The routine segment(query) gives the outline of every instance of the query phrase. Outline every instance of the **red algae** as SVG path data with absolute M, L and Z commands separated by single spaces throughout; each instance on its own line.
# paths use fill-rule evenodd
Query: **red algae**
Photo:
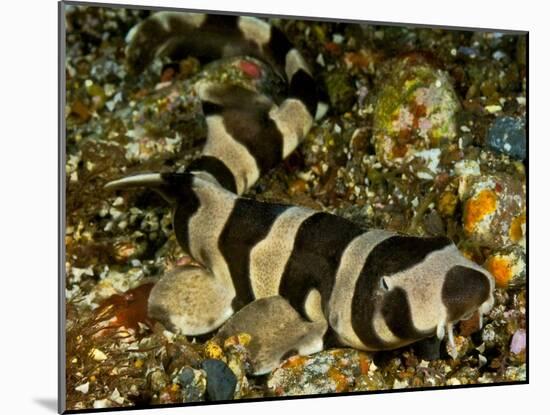
M 153 283 L 147 283 L 141 285 L 122 294 L 115 294 L 105 300 L 95 312 L 96 318 L 103 316 L 110 316 L 108 324 L 103 330 L 116 329 L 122 327 L 133 330 L 137 332 L 139 328 L 139 323 L 152 327 L 154 323 L 149 317 L 147 313 L 147 304 L 150 292 L 154 285 Z

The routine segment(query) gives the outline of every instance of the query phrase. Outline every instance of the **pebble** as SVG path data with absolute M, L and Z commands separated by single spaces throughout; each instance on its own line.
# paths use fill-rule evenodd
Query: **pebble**
M 452 217 L 456 209 L 457 203 L 458 203 L 458 199 L 457 195 L 453 192 L 449 191 L 446 191 L 442 193 L 437 202 L 437 210 L 441 216 L 446 217 Z
M 157 393 L 164 389 L 167 385 L 169 381 L 168 377 L 165 372 L 161 367 L 150 372 L 149 377 L 149 383 L 152 391 Z
M 76 387 L 75 386 L 75 390 L 84 393 L 82 394 L 87 394 L 89 390 L 89 387 L 90 383 L 88 382 L 85 383 L 80 385 Z
M 382 72 L 373 117 L 373 139 L 377 156 L 386 165 L 397 164 L 421 151 L 440 147 L 445 143 L 454 142 L 457 137 L 455 116 L 460 107 L 458 99 L 447 73 L 434 67 L 421 54 L 412 54 L 390 61 Z
M 460 368 L 455 372 L 453 373 L 452 378 L 457 380 L 452 383 L 457 384 L 472 384 L 478 382 L 479 372 L 478 368 L 466 366 Z
M 494 114 L 499 112 L 502 111 L 502 107 L 499 105 L 488 105 L 486 106 L 485 107 L 486 111 L 491 114 Z
M 485 263 L 485 266 L 495 278 L 496 286 L 502 288 L 510 288 L 514 289 L 524 287 L 527 275 L 526 256 L 522 247 L 516 246 L 511 246 L 504 249 L 495 251 L 490 254 Z
M 515 354 L 518 354 L 524 351 L 526 347 L 526 331 L 523 329 L 518 329 L 514 334 L 512 338 L 510 347 L 510 351 Z
M 101 362 L 107 359 L 107 355 L 103 352 L 100 350 L 96 348 L 95 348 L 91 350 L 90 355 L 95 361 Z
M 124 399 L 121 395 L 117 388 L 115 388 L 111 394 L 109 398 L 112 401 L 118 404 L 119 406 L 123 404 L 124 403 Z
M 207 379 L 204 372 L 205 371 L 194 369 L 188 366 L 184 366 L 177 374 L 173 382 L 181 385 L 181 397 L 183 402 L 190 402 L 203 401 L 207 386 Z
M 246 375 L 252 372 L 252 366 L 250 357 L 250 353 L 247 347 L 252 339 L 252 337 L 247 333 L 240 333 L 226 338 L 223 344 L 226 360 L 228 366 L 237 378 L 237 382 L 234 395 L 234 399 L 239 399 L 242 397 L 247 395 L 249 391 L 249 383 Z
M 525 221 L 526 217 L 525 192 L 525 183 L 519 179 L 503 173 L 494 173 L 496 174 L 464 175 L 459 177 L 459 196 L 463 204 L 463 226 L 467 237 L 480 245 L 496 249 L 502 249 L 512 244 L 525 245 Z
M 484 342 L 487 349 L 491 349 L 499 347 L 502 348 L 508 344 L 508 340 L 509 338 L 506 332 L 506 328 L 493 322 L 485 325 L 482 330 L 481 335 L 482 341 Z
M 270 374 L 267 384 L 269 393 L 276 396 L 307 395 L 350 391 L 354 388 L 356 379 L 359 375 L 365 375 L 369 373 L 370 360 L 365 353 L 351 349 L 332 349 L 309 356 L 294 356 L 288 359 Z
M 462 359 L 473 347 L 471 340 L 467 337 L 459 336 L 455 336 L 454 339 L 455 347 L 454 351 L 449 341 L 446 342 L 446 350 L 449 356 L 453 357 L 453 359 Z M 456 353 L 456 357 L 452 355 Z
M 329 72 L 325 75 L 324 79 L 331 106 L 332 109 L 338 113 L 342 113 L 351 109 L 356 100 L 356 93 L 350 76 L 348 72 L 344 70 L 335 70 L 337 71 Z
M 507 367 L 505 373 L 506 378 L 510 380 L 511 381 L 525 381 L 526 379 L 526 364 L 522 364 L 522 365 L 518 367 L 512 366 Z
M 109 399 L 101 399 L 99 400 L 95 400 L 93 403 L 93 408 L 96 409 L 100 409 L 107 408 L 111 407 L 111 403 L 110 403 Z
M 148 245 L 147 241 L 143 238 L 134 238 L 124 236 L 113 241 L 113 256 L 115 260 L 121 263 L 125 263 L 131 260 L 139 258 L 146 252 Z M 119 229 L 123 229 L 128 226 L 128 222 L 124 220 L 117 225 Z M 112 224 L 114 222 L 108 222 Z
M 502 116 L 497 118 L 488 130 L 486 141 L 487 146 L 492 150 L 497 152 L 502 153 L 519 160 L 525 160 L 527 153 L 527 141 L 525 119 L 521 117 Z
M 215 341 L 213 340 L 208 340 L 205 344 L 204 349 L 204 353 L 206 357 L 212 359 L 223 360 L 225 359 L 222 347 Z
M 237 379 L 235 375 L 223 361 L 214 359 L 208 359 L 202 362 L 202 368 L 206 371 L 207 377 L 207 395 L 209 399 L 215 401 L 232 399 L 237 385 Z

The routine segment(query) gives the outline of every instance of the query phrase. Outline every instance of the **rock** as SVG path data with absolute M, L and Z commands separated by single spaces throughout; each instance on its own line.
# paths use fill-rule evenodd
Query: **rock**
M 465 366 L 460 368 L 454 373 L 450 379 L 455 379 L 451 384 L 472 384 L 480 382 L 478 379 L 479 375 L 479 369 L 474 367 Z
M 523 117 L 515 117 L 503 116 L 497 118 L 488 130 L 486 141 L 487 146 L 492 150 L 501 153 L 506 154 L 518 160 L 524 160 L 526 157 L 527 148 L 526 150 L 527 142 L 525 120 Z
M 181 386 L 175 383 L 172 383 L 161 390 L 158 395 L 158 404 L 172 404 L 181 402 Z
M 491 175 L 476 174 L 468 174 L 459 177 L 459 196 L 463 203 L 463 225 L 466 236 L 474 242 L 486 247 L 498 249 L 512 244 L 525 245 L 525 222 L 526 216 L 525 193 L 525 183 L 516 178 L 504 173 L 496 173 Z
M 509 340 L 509 336 L 506 331 L 506 327 L 505 327 L 494 322 L 485 325 L 482 330 L 481 335 L 482 340 L 485 344 L 486 349 L 500 348 L 503 349 L 507 348 Z
M 204 371 L 194 369 L 188 366 L 184 366 L 176 375 L 173 382 L 180 385 L 182 402 L 190 402 L 203 401 L 204 399 L 207 386 L 207 380 Z
M 460 105 L 448 75 L 445 71 L 434 68 L 421 54 L 411 54 L 390 61 L 382 72 L 373 115 L 373 139 L 377 155 L 380 161 L 387 165 L 400 164 L 404 159 L 412 157 L 418 152 L 429 149 L 438 148 L 447 143 L 454 142 L 457 138 L 455 117 Z
M 164 371 L 160 368 L 151 371 L 149 375 L 149 379 L 150 389 L 154 392 L 159 392 L 163 390 L 167 386 L 169 381 L 168 377 Z
M 445 226 L 441 217 L 437 211 L 433 210 L 424 216 L 423 227 L 427 235 L 431 235 L 435 236 L 440 235 L 445 235 Z
M 526 256 L 523 248 L 516 246 L 512 246 L 505 249 L 494 251 L 487 259 L 484 266 L 490 271 L 495 278 L 496 286 L 502 288 L 510 288 L 514 289 L 523 287 L 526 282 Z
M 100 276 L 100 280 L 96 286 L 92 290 L 93 295 L 96 302 L 100 302 L 108 300 L 111 297 L 117 295 L 123 295 L 127 292 L 131 291 L 140 287 L 143 282 L 143 273 L 140 268 L 136 268 L 123 273 L 106 267 Z
M 78 117 L 79 121 L 83 122 L 87 122 L 91 117 L 92 114 L 89 108 L 82 102 L 78 100 L 77 100 L 71 105 L 69 113 L 74 116 Z
M 109 397 L 109 400 L 116 403 L 118 406 L 123 405 L 124 401 L 124 397 L 122 397 L 118 389 L 119 388 L 115 388 Z
M 308 395 L 341 392 L 349 391 L 355 386 L 356 378 L 361 375 L 367 375 L 369 371 L 370 360 L 365 353 L 350 349 L 334 349 L 325 351 L 309 356 L 294 356 L 288 359 L 272 372 L 267 381 L 268 390 L 271 395 L 281 396 L 298 395 Z
M 166 372 L 172 374 L 177 373 L 181 368 L 186 366 L 199 367 L 203 359 L 201 351 L 201 347 L 193 343 L 189 343 L 184 336 L 175 335 L 167 330 L 164 330 L 161 336 L 170 342 L 165 346 L 166 353 L 163 354 L 161 362 Z M 158 327 L 159 331 L 162 327 Z
M 458 203 L 458 199 L 457 195 L 453 192 L 449 191 L 444 191 L 440 196 L 437 202 L 437 210 L 441 216 L 446 218 L 448 217 L 452 217 L 456 209 Z
M 251 336 L 246 333 L 240 333 L 227 338 L 224 342 L 224 348 L 227 365 L 235 375 L 237 379 L 237 382 L 234 395 L 234 399 L 239 399 L 249 394 L 249 383 L 246 375 L 252 372 L 250 353 L 247 347 L 251 340 Z
M 459 336 L 455 336 L 454 339 L 455 346 L 454 350 L 449 341 L 446 342 L 446 350 L 449 356 L 453 357 L 453 359 L 462 359 L 473 347 L 471 340 L 467 337 Z M 456 357 L 452 355 L 456 353 Z
M 463 58 L 465 58 L 474 59 L 479 57 L 479 50 L 475 48 L 463 46 L 460 46 L 457 51 L 457 55 Z
M 518 329 L 514 334 L 511 341 L 510 347 L 510 351 L 515 354 L 519 354 L 525 351 L 526 345 L 526 331 L 523 329 Z
M 102 362 L 108 358 L 106 354 L 102 351 L 100 349 L 94 348 L 90 351 L 90 355 L 94 361 Z
M 80 392 L 84 394 L 87 394 L 89 390 L 90 382 L 86 382 L 86 383 L 80 385 L 76 387 L 75 386 L 75 390 Z
M 368 374 L 361 375 L 356 378 L 354 387 L 352 391 L 361 391 L 384 390 L 389 388 L 381 372 L 376 370 L 369 370 Z
M 247 355 L 233 348 L 228 354 L 227 363 L 228 367 L 234 374 L 237 380 L 235 388 L 234 399 L 238 399 L 242 397 L 247 395 L 249 391 L 249 383 L 246 374 L 248 372 L 251 370 L 249 361 L 246 359 Z
M 214 359 L 208 359 L 202 362 L 202 368 L 206 371 L 207 377 L 207 395 L 209 400 L 217 401 L 220 400 L 228 400 L 233 399 L 234 394 L 237 384 L 237 379 L 235 375 L 223 361 Z
M 460 321 L 459 326 L 459 330 L 458 332 L 460 336 L 469 336 L 474 333 L 481 329 L 480 324 L 480 319 L 479 312 L 475 312 L 470 319 Z
M 225 339 L 217 337 L 206 342 L 204 348 L 204 356 L 208 359 L 221 361 L 226 364 L 235 377 L 236 381 L 233 396 L 226 399 L 239 399 L 247 395 L 249 391 L 248 384 L 248 378 L 245 376 L 252 371 L 250 359 L 250 353 L 246 347 L 250 342 L 251 338 L 249 334 L 245 333 L 240 333 Z M 223 348 L 219 345 L 223 342 Z
M 342 113 L 350 110 L 356 100 L 356 91 L 351 78 L 348 73 L 343 70 L 335 70 L 335 71 L 327 73 L 324 78 L 331 107 L 336 113 Z
M 462 160 L 456 163 L 454 167 L 454 172 L 456 176 L 463 180 L 469 176 L 480 176 L 481 172 L 479 163 L 475 160 L 465 159 L 467 160 Z
M 292 195 L 302 194 L 307 192 L 308 188 L 308 186 L 307 182 L 301 179 L 296 179 L 289 183 L 289 193 Z
M 192 368 L 188 367 L 183 367 L 178 375 L 178 380 L 181 384 L 185 385 L 190 383 L 193 381 L 194 377 L 194 371 Z
M 111 404 L 109 400 L 107 399 L 102 399 L 98 400 L 95 400 L 93 403 L 93 408 L 96 409 L 110 408 L 111 406 Z
M 225 358 L 222 347 L 219 345 L 217 341 L 213 340 L 209 340 L 205 343 L 204 348 L 204 354 L 206 358 L 220 360 L 224 360 L 225 362 Z
M 117 262 L 122 263 L 127 263 L 133 259 L 140 259 L 146 251 L 148 246 L 147 240 L 140 238 L 135 238 L 122 237 L 116 239 L 113 244 L 113 257 Z M 120 221 L 119 226 L 124 223 L 126 221 Z
M 527 379 L 526 368 L 526 364 L 522 364 L 521 366 L 517 367 L 511 366 L 506 368 L 505 375 L 504 373 L 505 380 L 511 382 L 524 381 Z

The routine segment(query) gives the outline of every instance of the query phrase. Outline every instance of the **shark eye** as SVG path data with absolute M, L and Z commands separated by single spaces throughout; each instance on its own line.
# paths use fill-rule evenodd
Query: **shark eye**
M 382 277 L 380 280 L 380 285 L 383 290 L 388 291 L 389 291 L 389 285 L 388 287 L 387 277 Z

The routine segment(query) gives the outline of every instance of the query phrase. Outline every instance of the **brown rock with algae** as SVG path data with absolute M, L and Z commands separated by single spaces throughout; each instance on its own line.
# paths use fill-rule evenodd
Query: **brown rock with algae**
M 525 285 L 527 273 L 526 258 L 525 252 L 518 246 L 511 246 L 502 250 L 497 250 L 490 254 L 485 263 L 485 266 L 495 278 L 496 285 L 501 288 L 519 288 Z
M 525 193 L 525 183 L 507 174 L 501 173 L 485 175 L 468 175 L 460 178 L 459 194 L 463 203 L 463 226 L 467 237 L 480 245 L 492 248 L 502 248 L 512 244 L 525 245 L 525 220 L 526 216 Z
M 276 396 L 303 395 L 344 392 L 352 389 L 358 376 L 368 374 L 369 370 L 370 360 L 365 353 L 351 349 L 334 349 L 321 352 L 311 356 L 291 356 L 269 375 L 267 385 L 269 393 Z
M 437 148 L 446 143 L 454 142 L 457 137 L 455 115 L 461 107 L 447 73 L 431 65 L 423 55 L 415 53 L 388 61 L 378 78 L 381 82 L 378 90 L 373 117 L 373 140 L 378 158 L 386 165 L 400 164 L 404 159 L 415 155 L 418 151 Z

